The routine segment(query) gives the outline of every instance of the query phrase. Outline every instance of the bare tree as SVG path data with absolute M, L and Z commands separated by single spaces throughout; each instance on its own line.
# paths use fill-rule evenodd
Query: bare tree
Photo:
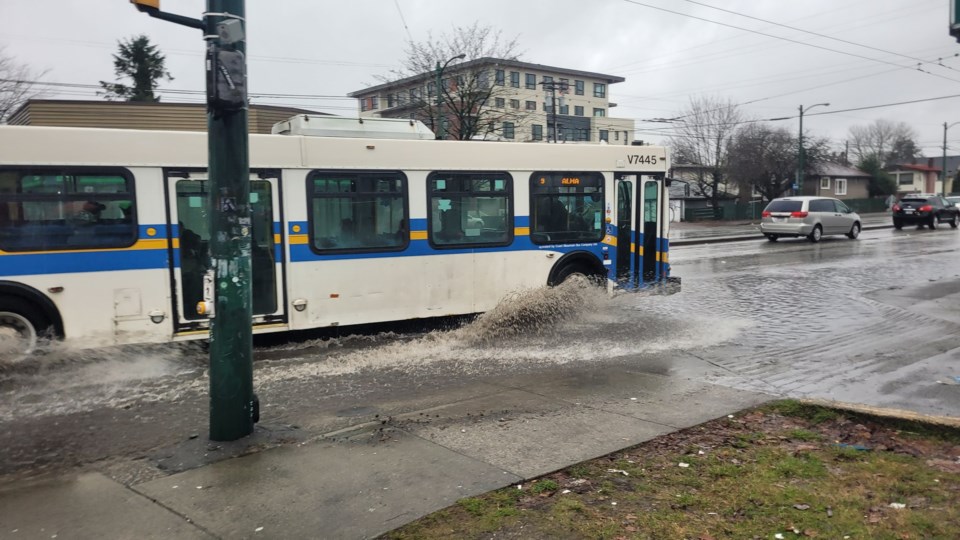
M 711 206 L 717 208 L 726 191 L 725 176 L 730 142 L 742 118 L 738 105 L 732 101 L 711 97 L 691 98 L 690 104 L 678 117 L 673 119 L 677 126 L 676 132 L 670 139 L 676 163 L 695 166 L 696 175 L 692 187 L 693 193 L 705 197 Z
M 871 124 L 851 127 L 849 132 L 851 151 L 857 163 L 862 162 L 870 157 L 874 156 L 881 161 L 882 165 L 887 165 L 896 161 L 904 161 L 913 158 L 920 157 L 921 153 L 915 142 L 916 134 L 910 126 L 903 122 L 893 122 L 883 119 L 878 119 Z
M 449 119 L 448 135 L 463 141 L 482 134 L 500 134 L 506 121 L 513 123 L 518 130 L 528 115 L 524 114 L 516 101 L 511 105 L 510 98 L 513 93 L 508 85 L 496 80 L 495 68 L 486 59 L 517 60 L 519 56 L 517 38 L 505 39 L 500 31 L 475 23 L 466 27 L 456 27 L 438 37 L 430 36 L 423 42 L 408 42 L 406 56 L 400 69 L 394 70 L 386 77 L 378 77 L 383 82 L 393 82 L 410 77 L 429 75 L 425 91 L 419 91 L 399 98 L 411 99 L 408 108 L 414 118 L 421 120 L 438 132 L 440 117 Z M 438 90 L 433 78 L 438 64 L 442 66 L 459 55 L 464 55 L 464 61 L 451 63 L 443 72 L 443 79 Z M 438 111 L 436 92 L 440 92 L 441 105 Z
M 742 192 L 757 191 L 763 200 L 768 201 L 781 196 L 794 181 L 798 163 L 797 158 L 798 141 L 795 135 L 787 128 L 776 128 L 760 123 L 752 123 L 741 126 L 731 140 L 728 152 L 728 161 L 727 174 L 736 181 Z M 804 136 L 805 152 L 804 175 L 812 174 L 822 162 L 829 160 L 830 156 L 829 146 L 826 140 Z
M 46 72 L 35 72 L 25 65 L 17 63 L 12 56 L 6 54 L 4 50 L 0 47 L 0 123 L 6 123 L 10 116 L 24 103 L 30 99 L 34 99 L 42 96 L 45 93 L 37 88 L 36 83 Z

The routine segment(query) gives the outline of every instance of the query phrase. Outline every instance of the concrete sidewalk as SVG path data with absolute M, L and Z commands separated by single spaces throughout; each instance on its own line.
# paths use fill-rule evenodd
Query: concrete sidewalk
M 676 246 L 764 239 L 759 230 L 759 222 L 742 221 L 738 222 L 684 222 L 670 223 L 670 246 Z M 892 228 L 892 219 L 890 213 L 875 213 L 873 214 L 862 214 L 862 230 Z
M 686 375 L 666 375 L 627 368 L 576 368 L 545 379 L 543 375 L 524 375 L 474 382 L 465 392 L 451 392 L 442 403 L 370 425 L 360 425 L 303 442 L 260 451 L 251 442 L 248 454 L 126 486 L 98 471 L 0 487 L 0 538 L 371 538 L 464 498 L 509 485 L 767 401 L 771 396 L 699 382 L 697 360 L 686 357 Z

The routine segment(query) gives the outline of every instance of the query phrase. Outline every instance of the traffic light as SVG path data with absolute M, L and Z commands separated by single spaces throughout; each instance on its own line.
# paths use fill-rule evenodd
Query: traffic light
M 153 10 L 158 11 L 160 10 L 160 0 L 130 0 L 131 3 L 135 5 L 138 10 L 142 12 L 145 12 Z

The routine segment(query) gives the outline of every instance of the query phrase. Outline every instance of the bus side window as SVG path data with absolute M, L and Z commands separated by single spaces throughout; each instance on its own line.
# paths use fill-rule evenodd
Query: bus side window
M 434 247 L 488 246 L 505 246 L 513 242 L 513 205 L 512 178 L 506 172 L 472 172 L 468 173 L 452 172 L 435 172 L 428 174 L 429 240 Z
M 603 177 L 600 173 L 580 172 L 536 172 L 531 175 L 530 185 L 531 201 L 531 224 L 530 235 L 533 242 L 539 244 L 578 242 L 599 242 L 603 237 L 604 232 L 603 219 Z
M 124 248 L 135 244 L 138 234 L 134 218 L 133 178 L 127 170 L 111 168 L 98 172 L 75 172 L 68 168 L 21 168 L 13 167 L 0 171 L 0 208 L 4 208 L 0 224 L 0 249 L 7 251 L 31 251 L 88 248 Z
M 399 233 L 406 227 L 408 202 L 406 178 L 398 172 L 314 171 L 308 177 L 308 194 L 311 199 L 310 210 L 310 224 L 311 248 L 317 253 L 349 251 L 393 251 L 405 249 L 409 242 L 409 234 Z

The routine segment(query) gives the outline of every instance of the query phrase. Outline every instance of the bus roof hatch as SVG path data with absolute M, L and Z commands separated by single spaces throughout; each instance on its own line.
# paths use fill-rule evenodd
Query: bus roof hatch
M 435 134 L 420 121 L 403 119 L 368 118 L 304 115 L 297 115 L 285 121 L 276 123 L 271 130 L 273 134 L 308 136 L 315 137 L 336 137 L 382 139 L 411 139 L 430 140 L 435 139 Z

